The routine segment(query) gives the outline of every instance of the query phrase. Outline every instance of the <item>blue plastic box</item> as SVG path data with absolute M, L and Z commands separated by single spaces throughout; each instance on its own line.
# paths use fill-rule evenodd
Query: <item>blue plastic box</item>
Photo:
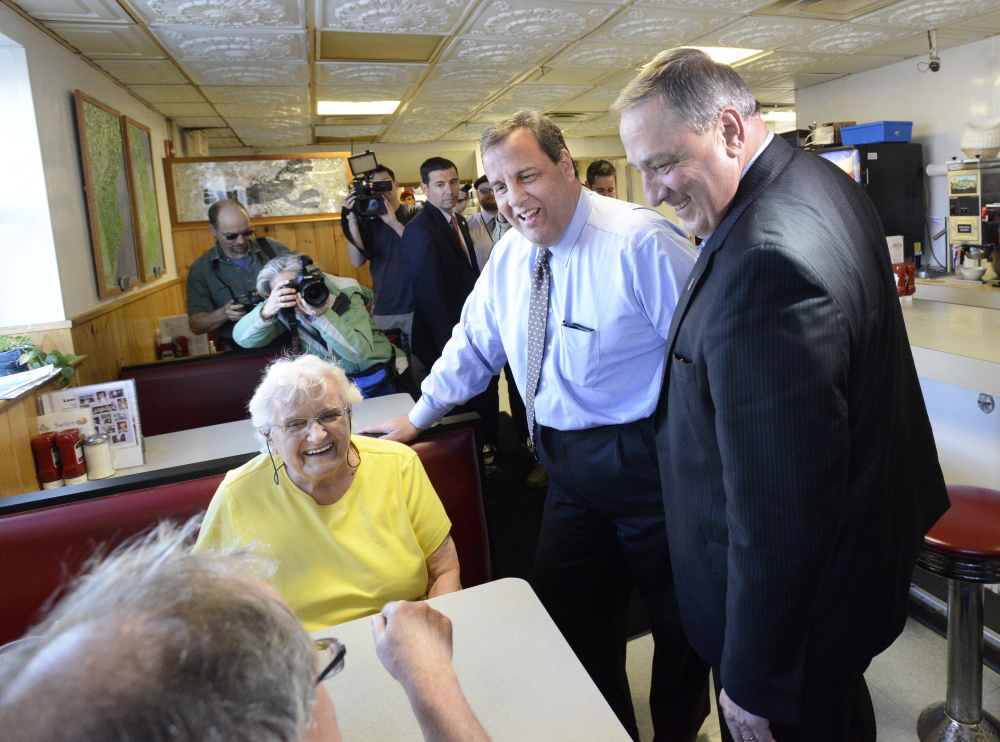
M 841 127 L 839 131 L 843 146 L 887 142 L 907 142 L 911 141 L 912 121 L 879 121 L 853 126 Z

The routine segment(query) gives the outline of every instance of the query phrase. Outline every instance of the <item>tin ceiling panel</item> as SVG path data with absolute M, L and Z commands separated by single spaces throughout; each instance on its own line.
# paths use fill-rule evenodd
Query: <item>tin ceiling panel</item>
M 278 148 L 316 136 L 402 142 L 475 140 L 486 123 L 525 106 L 558 113 L 557 123 L 573 136 L 608 136 L 617 130 L 605 112 L 637 69 L 665 48 L 682 44 L 745 47 L 764 52 L 738 67 L 764 104 L 791 105 L 797 89 L 928 53 L 927 30 L 935 27 L 941 50 L 1000 33 L 999 0 L 652 0 L 202 0 L 15 0 L 25 11 L 184 128 L 212 128 L 212 149 L 242 141 L 246 146 Z M 320 117 L 313 108 L 320 98 L 363 101 L 381 99 L 402 100 L 399 112 L 388 117 Z

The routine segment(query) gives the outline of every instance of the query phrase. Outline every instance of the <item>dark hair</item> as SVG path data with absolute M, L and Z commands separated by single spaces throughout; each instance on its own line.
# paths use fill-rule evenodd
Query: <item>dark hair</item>
M 432 157 L 422 163 L 420 167 L 421 182 L 428 185 L 431 172 L 453 169 L 457 172 L 457 166 L 451 161 L 442 157 Z
M 388 167 L 383 165 L 379 165 L 379 167 L 373 172 L 377 173 L 380 172 L 384 172 L 389 175 L 391 181 L 396 179 L 394 172 Z
M 605 177 L 607 176 L 616 177 L 616 171 L 614 165 L 610 162 L 606 160 L 594 160 L 588 167 L 586 177 L 586 182 L 588 187 L 592 185 L 598 177 Z
M 474 181 L 473 186 L 478 191 L 479 186 L 485 183 L 488 183 L 488 178 L 486 175 L 482 175 Z
M 715 121 L 721 108 L 728 105 L 737 109 L 744 119 L 749 119 L 760 113 L 761 107 L 745 82 L 735 70 L 727 65 L 716 62 L 704 52 L 693 48 L 679 48 L 661 52 L 622 91 L 610 110 L 613 115 L 618 115 L 656 96 L 673 112 L 679 123 L 700 134 L 706 133 Z
M 485 156 L 486 152 L 515 131 L 522 128 L 530 129 L 534 135 L 541 149 L 554 163 L 558 163 L 563 150 L 568 150 L 562 133 L 556 125 L 548 118 L 536 111 L 524 109 L 493 124 L 486 129 L 481 136 L 480 145 L 481 154 Z
M 249 219 L 250 215 L 246 207 L 238 201 L 231 199 L 222 199 L 212 203 L 208 210 L 208 220 L 212 228 L 217 228 L 218 224 L 218 212 L 224 207 L 234 206 L 240 209 Z

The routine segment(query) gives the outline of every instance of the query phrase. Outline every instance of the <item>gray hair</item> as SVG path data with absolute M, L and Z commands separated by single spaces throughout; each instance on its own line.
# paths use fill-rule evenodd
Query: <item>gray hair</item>
M 336 364 L 310 354 L 304 354 L 297 357 L 283 357 L 275 360 L 269 365 L 248 406 L 251 419 L 262 452 L 268 452 L 266 436 L 272 426 L 279 422 L 279 418 L 288 407 L 297 406 L 320 400 L 326 396 L 331 386 L 336 388 L 348 407 L 352 407 L 363 399 L 360 391 L 347 377 L 342 368 Z
M 303 254 L 295 253 L 276 257 L 272 259 L 261 268 L 256 281 L 256 289 L 259 295 L 265 298 L 269 295 L 272 288 L 272 283 L 277 275 L 282 272 L 291 271 L 298 273 L 301 268 L 300 257 L 310 257 Z
M 0 664 L 0 724 L 6 742 L 81 742 L 98 739 L 110 742 L 164 741 L 179 742 L 288 742 L 301 739 L 310 723 L 315 692 L 315 653 L 310 638 L 288 607 L 245 576 L 262 573 L 264 558 L 246 551 L 231 553 L 191 553 L 189 545 L 201 524 L 198 516 L 181 527 L 162 523 L 152 534 L 117 549 L 105 560 L 92 562 L 66 597 Z
M 703 51 L 691 48 L 678 48 L 661 52 L 622 91 L 610 110 L 612 114 L 617 116 L 655 96 L 673 112 L 679 122 L 699 134 L 705 134 L 716 120 L 721 109 L 728 105 L 734 107 L 745 120 L 760 114 L 761 107 L 744 81 L 732 67 L 714 61 Z
M 568 150 L 562 132 L 549 118 L 536 111 L 523 109 L 489 126 L 481 135 L 480 144 L 481 155 L 485 156 L 486 152 L 518 129 L 526 128 L 531 130 L 542 150 L 554 163 L 558 163 L 563 150 Z

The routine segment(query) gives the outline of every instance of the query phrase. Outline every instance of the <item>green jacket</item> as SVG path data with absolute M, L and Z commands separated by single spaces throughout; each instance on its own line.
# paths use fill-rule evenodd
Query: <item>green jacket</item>
M 348 375 L 360 375 L 379 363 L 387 363 L 392 358 L 393 347 L 382 331 L 372 322 L 367 306 L 373 295 L 370 290 L 347 280 L 324 274 L 326 284 L 334 297 L 343 293 L 350 297 L 350 304 L 342 314 L 338 315 L 332 309 L 315 318 L 298 315 L 300 340 L 303 350 L 340 365 Z M 233 340 L 243 347 L 251 348 L 265 346 L 290 330 L 281 315 L 270 322 L 264 321 L 260 315 L 263 304 L 259 304 L 236 323 L 233 332 Z M 339 288 L 336 281 L 345 285 Z

